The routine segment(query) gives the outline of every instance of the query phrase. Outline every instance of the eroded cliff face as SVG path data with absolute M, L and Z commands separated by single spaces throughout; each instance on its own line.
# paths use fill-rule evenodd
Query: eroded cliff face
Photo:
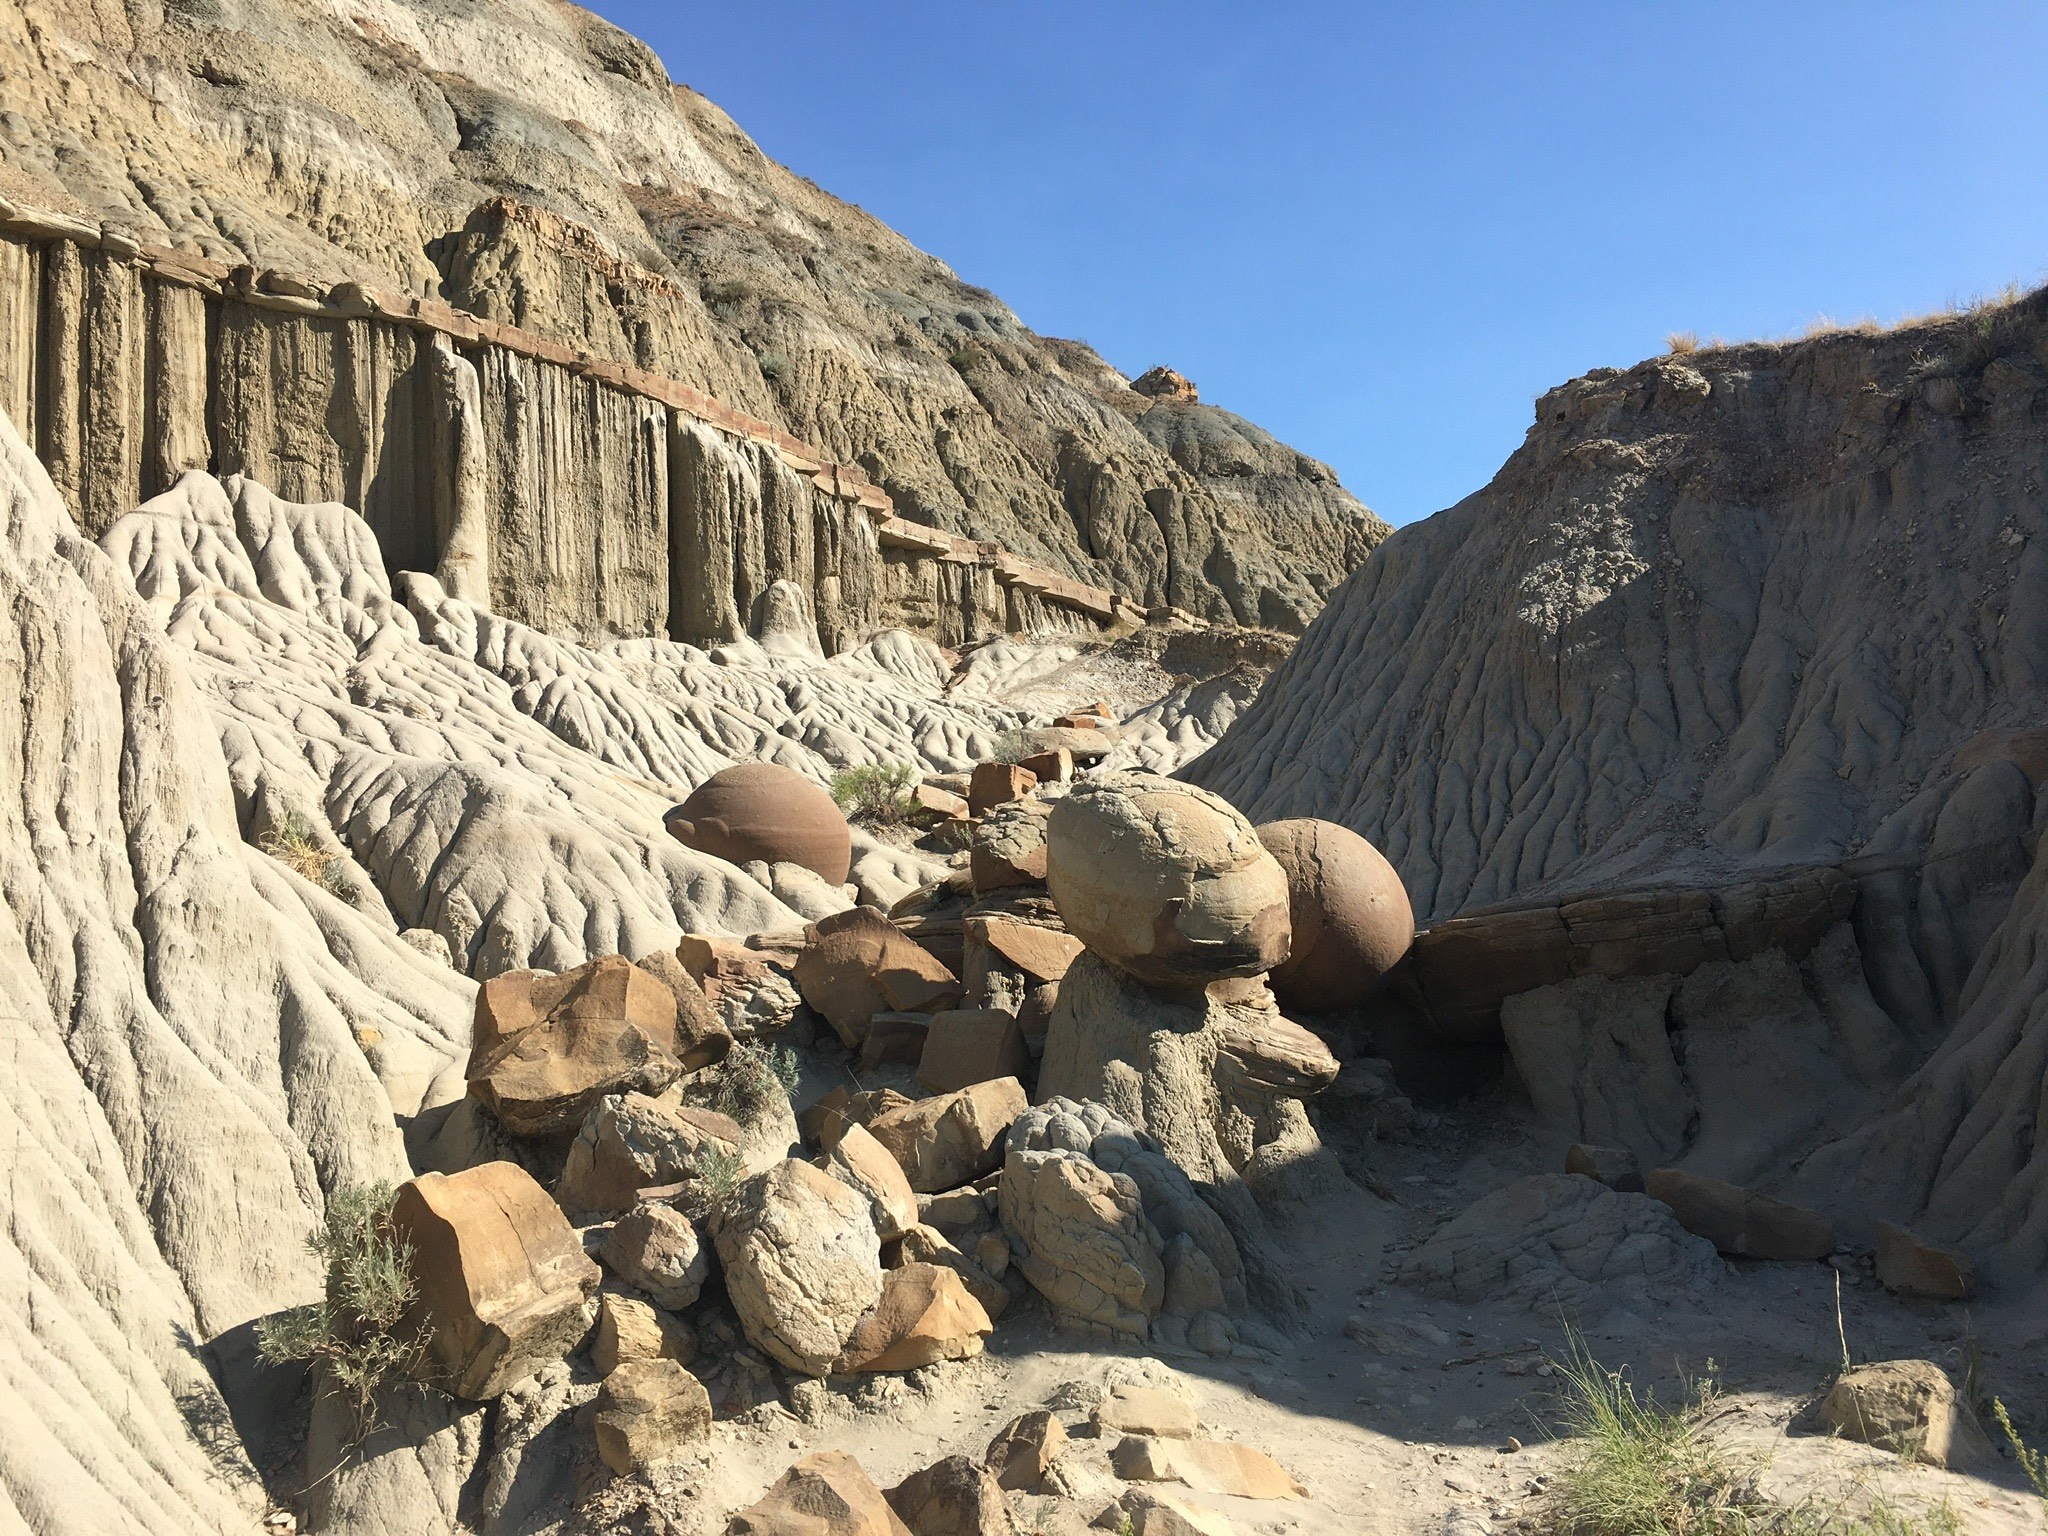
M 1086 346 L 1037 336 L 992 294 L 969 285 L 870 217 L 769 161 L 721 111 L 670 79 L 647 46 L 573 6 L 526 0 L 470 8 L 376 0 L 341 14 L 299 4 L 35 4 L 0 18 L 0 195 L 226 262 L 399 287 L 685 382 L 859 466 L 894 498 L 899 515 L 983 540 L 1144 605 L 1173 604 L 1212 618 L 1297 630 L 1387 531 L 1327 470 L 1231 414 L 1180 397 L 1140 395 Z M 257 473 L 288 495 L 315 494 L 289 478 L 296 462 L 380 430 L 314 416 L 285 466 L 212 464 Z M 357 495 L 389 496 L 412 472 L 401 441 Z
M 2048 1251 L 2048 1155 L 2039 1090 L 2048 1030 L 2041 978 L 2039 832 L 2048 704 L 2048 613 L 2037 598 L 2048 575 L 2048 296 L 1883 334 L 1837 333 L 1794 344 L 1732 347 L 1594 373 L 1543 396 L 1527 441 L 1484 491 L 1391 539 L 1339 593 L 1226 738 L 1187 772 L 1257 818 L 1335 816 L 1376 842 L 1400 869 L 1426 922 L 1482 907 L 1655 887 L 1707 889 L 1815 865 L 1838 865 L 1856 881 L 1855 937 L 1872 998 L 1930 1056 L 1875 1120 L 1840 1143 L 1786 1150 L 1774 1167 L 1802 1196 L 1852 1222 L 1909 1218 L 2036 1277 Z

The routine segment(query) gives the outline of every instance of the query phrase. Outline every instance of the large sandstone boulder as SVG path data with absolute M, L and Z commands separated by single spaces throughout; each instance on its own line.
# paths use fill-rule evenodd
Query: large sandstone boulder
M 730 1116 L 637 1093 L 605 1096 L 597 1102 L 572 1144 L 555 1195 L 565 1210 L 577 1214 L 598 1214 L 629 1209 L 635 1204 L 640 1190 L 682 1184 L 681 1195 L 690 1195 L 706 1155 L 742 1156 L 747 1134 Z
M 555 1203 L 531 1176 L 515 1165 L 496 1161 L 450 1176 L 427 1173 L 401 1187 L 392 1209 L 392 1228 L 409 1246 L 436 1382 L 458 1397 L 490 1399 L 575 1347 L 590 1327 L 587 1300 L 602 1276 Z
M 1290 903 L 1291 947 L 1286 959 L 1272 969 L 1269 982 L 1284 1004 L 1312 1012 L 1325 1012 L 1352 1007 L 1367 997 L 1412 945 L 1415 926 L 1412 908 L 1398 873 L 1373 845 L 1345 826 L 1311 817 L 1265 823 L 1256 835 L 1286 873 Z
M 520 1135 L 543 1136 L 576 1130 L 599 1098 L 623 1091 L 661 1092 L 684 1070 L 677 1053 L 676 1004 L 670 988 L 618 955 L 601 957 L 563 973 L 514 971 L 489 979 L 478 992 L 471 1055 L 466 1075 L 470 1092 L 509 1130 Z
M 670 833 L 687 847 L 737 865 L 758 861 L 768 864 L 792 863 L 810 870 L 832 887 L 845 884 L 852 859 L 851 833 L 837 805 L 825 790 L 796 771 L 773 763 L 743 763 L 714 773 L 665 819 Z
M 1048 821 L 1047 884 L 1069 930 L 1091 950 L 1134 976 L 1164 986 L 1197 987 L 1217 978 L 1258 975 L 1285 961 L 1290 948 L 1288 879 L 1246 818 L 1217 796 L 1183 783 L 1126 771 L 1084 781 L 1056 804 Z
M 970 875 L 974 891 L 979 894 L 1044 884 L 1048 870 L 1048 825 L 1053 806 L 1038 798 L 1025 798 L 998 805 L 986 813 L 975 831 L 970 849 Z
M 916 1077 L 919 1086 L 936 1093 L 956 1091 L 980 1082 L 1004 1078 L 1024 1079 L 1032 1066 L 1028 1045 L 1014 1013 L 998 1008 L 948 1010 L 932 1016 L 918 1058 Z
M 990 1442 L 983 1460 L 1002 1488 L 1036 1494 L 1044 1487 L 1068 1441 L 1062 1422 L 1050 1411 L 1042 1409 L 1025 1413 L 1007 1424 Z
M 883 1274 L 869 1196 L 808 1164 L 791 1159 L 743 1183 L 728 1200 L 716 1227 L 715 1242 L 731 1302 L 749 1341 L 787 1367 L 816 1377 L 830 1372 L 859 1325 L 882 1297 Z
M 1971 1468 L 1991 1460 L 1991 1444 L 1946 1372 L 1929 1360 L 1901 1360 L 1862 1365 L 1844 1373 L 1810 1414 L 1810 1422 L 1820 1429 L 1939 1467 Z
M 808 1454 L 791 1467 L 759 1501 L 733 1516 L 725 1536 L 916 1536 L 891 1507 L 883 1493 L 849 1452 L 830 1451 Z
M 607 1375 L 595 1401 L 593 1423 L 600 1456 L 608 1467 L 623 1476 L 670 1458 L 709 1436 L 713 1414 L 708 1393 L 694 1375 L 676 1360 L 659 1358 L 623 1362 Z
M 909 1263 L 885 1272 L 881 1298 L 873 1312 L 861 1320 L 847 1344 L 836 1369 L 853 1372 L 905 1371 L 937 1361 L 963 1359 L 978 1355 L 993 1326 L 990 1317 L 951 1268 L 927 1263 Z
M 1666 1206 L 1644 1194 L 1616 1192 L 1585 1176 L 1561 1174 L 1527 1176 L 1477 1201 L 1406 1256 L 1396 1272 L 1399 1282 L 1470 1303 L 1535 1310 L 1558 1304 L 1583 1311 L 1615 1304 L 1675 1301 L 1718 1282 L 1723 1270 L 1711 1243 L 1687 1233 Z
M 818 940 L 804 949 L 796 963 L 793 978 L 805 1001 L 825 1017 L 848 1047 L 860 1047 L 875 1014 L 890 1011 L 930 1013 L 958 1005 L 961 994 L 958 980 L 946 966 L 880 915 L 866 909 L 857 909 L 818 926 Z
M 992 1172 L 1001 1165 L 1003 1139 L 1028 1102 L 1021 1083 L 1013 1077 L 973 1084 L 956 1092 L 908 1102 L 883 1112 L 868 1122 L 867 1130 L 894 1156 L 917 1193 L 937 1193 L 963 1185 Z
M 636 967 L 654 977 L 670 991 L 677 1008 L 675 1053 L 686 1073 L 719 1063 L 733 1047 L 733 1033 L 714 1007 L 699 979 L 682 963 L 676 950 L 658 949 L 635 958 Z
M 1055 1151 L 1012 1150 L 1005 1160 L 1000 1195 L 1001 1222 L 1023 1247 L 1018 1265 L 1026 1280 L 1052 1303 L 1061 1320 L 1144 1341 L 1165 1300 L 1164 1242 L 1145 1219 L 1139 1188 L 1128 1175 L 1110 1174 L 1079 1154 Z

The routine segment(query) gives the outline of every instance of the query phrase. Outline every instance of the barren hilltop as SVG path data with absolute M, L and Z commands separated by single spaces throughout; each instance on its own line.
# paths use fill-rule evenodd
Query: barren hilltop
M 0 22 L 0 1039 L 0 1524 L 45 1534 L 265 1531 L 723 1536 L 1344 1535 L 1883 1536 L 2040 1532 L 2048 1394 L 2039 799 L 2048 636 L 2038 590 L 2048 325 L 2040 294 L 1902 328 L 1674 353 L 1560 385 L 1491 486 L 1393 536 L 1329 474 L 1163 367 L 1129 380 L 765 156 L 635 39 L 565 3 L 26 3 Z

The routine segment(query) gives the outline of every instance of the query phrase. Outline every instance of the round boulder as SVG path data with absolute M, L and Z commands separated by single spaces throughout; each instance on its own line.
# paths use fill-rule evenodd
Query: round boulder
M 851 836 L 845 819 L 829 793 L 794 770 L 773 763 L 744 763 L 722 770 L 703 783 L 665 819 L 669 832 L 687 847 L 737 865 L 759 860 L 768 864 L 793 863 L 812 870 L 833 888 L 845 884 L 851 862 Z
M 1282 1002 L 1307 1012 L 1330 1012 L 1360 1003 L 1407 951 L 1414 937 L 1414 913 L 1399 874 L 1371 843 L 1346 827 L 1323 820 L 1302 817 L 1260 825 L 1256 834 L 1286 874 L 1290 895 L 1292 947 L 1286 960 L 1273 968 L 1269 981 Z
M 1290 933 L 1288 879 L 1246 818 L 1216 795 L 1188 784 L 1147 774 L 1125 772 L 1083 781 L 1055 805 L 1047 825 L 1047 879 L 1050 893 L 1070 933 L 1102 958 L 1143 981 L 1174 987 L 1199 987 L 1217 979 L 1266 973 L 1288 958 Z

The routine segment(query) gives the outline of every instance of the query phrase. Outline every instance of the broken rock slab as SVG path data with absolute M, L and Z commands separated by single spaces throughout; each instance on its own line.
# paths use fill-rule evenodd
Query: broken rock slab
M 666 1359 L 688 1366 L 696 1352 L 696 1334 L 684 1320 L 636 1298 L 609 1291 L 600 1298 L 598 1323 L 591 1346 L 591 1362 L 600 1373 L 607 1375 L 627 1361 Z
M 909 1370 L 941 1360 L 967 1359 L 979 1354 L 993 1326 L 989 1316 L 952 1269 L 935 1264 L 911 1263 L 885 1272 L 881 1299 L 854 1331 L 835 1370 L 846 1372 L 884 1372 Z
M 1975 1264 L 1963 1253 L 1923 1241 L 1905 1228 L 1881 1221 L 1877 1229 L 1876 1270 L 1879 1281 L 1896 1295 L 1935 1300 L 1957 1300 L 1970 1298 L 1976 1291 Z
M 919 1085 L 937 1094 L 955 1091 L 981 1082 L 1004 1078 L 1025 1079 L 1033 1067 L 1029 1049 L 1015 1015 L 999 1008 L 949 1010 L 933 1015 L 924 1038 L 916 1075 Z
M 1196 1491 L 1262 1500 L 1306 1499 L 1310 1492 L 1269 1455 L 1254 1448 L 1229 1441 L 1128 1436 L 1112 1451 L 1111 1462 L 1116 1475 L 1130 1482 L 1181 1482 Z
M 758 1502 L 736 1514 L 727 1527 L 725 1536 L 916 1536 L 891 1507 L 884 1494 L 850 1453 L 830 1451 L 808 1454 L 793 1465 Z
M 1091 1414 L 1092 1421 L 1100 1431 L 1156 1438 L 1191 1439 L 1198 1433 L 1199 1423 L 1193 1407 L 1181 1396 L 1165 1389 L 1132 1384 L 1121 1384 L 1113 1388 Z
M 889 1011 L 929 1013 L 956 1006 L 962 997 L 958 980 L 950 970 L 887 919 L 871 909 L 858 908 L 817 925 L 818 938 L 798 955 L 793 978 L 805 1001 L 827 1019 L 849 1049 L 859 1047 L 875 1014 Z
M 683 1185 L 687 1196 L 707 1155 L 742 1156 L 747 1138 L 744 1129 L 723 1113 L 637 1093 L 604 1096 L 595 1105 L 571 1145 L 555 1194 L 566 1212 L 593 1215 L 631 1209 L 643 1189 Z
M 675 1359 L 659 1358 L 629 1361 L 608 1372 L 596 1398 L 593 1421 L 600 1457 L 616 1474 L 629 1475 L 670 1458 L 709 1436 L 713 1414 L 708 1392 L 692 1373 Z
M 1068 1441 L 1064 1427 L 1054 1413 L 1044 1409 L 1028 1412 L 1011 1421 L 991 1441 L 983 1459 L 1001 1488 L 1035 1494 L 1045 1488 Z
M 1721 1253 L 1751 1258 L 1791 1261 L 1824 1260 L 1835 1248 L 1833 1229 L 1825 1216 L 1718 1179 L 1673 1169 L 1657 1169 L 1646 1177 L 1647 1194 L 1670 1207 L 1686 1230 L 1710 1240 Z
M 1197 1506 L 1184 1499 L 1156 1488 L 1139 1487 L 1126 1490 L 1111 1511 L 1105 1511 L 1105 1516 L 1115 1513 L 1114 1528 L 1134 1536 L 1237 1536 L 1237 1529 L 1222 1512 Z M 1106 1519 L 1097 1523 L 1111 1529 L 1111 1522 Z
M 621 1282 L 647 1295 L 660 1307 L 679 1312 L 695 1304 L 710 1273 L 710 1253 L 690 1216 L 663 1199 L 641 1202 L 613 1226 L 597 1256 Z
M 916 1536 L 1013 1536 L 1016 1528 L 1007 1496 L 986 1468 L 966 1455 L 952 1455 L 912 1475 L 886 1493 L 888 1503 Z
M 939 1193 L 966 1184 L 996 1170 L 1001 1165 L 1003 1138 L 1028 1105 L 1021 1081 L 1011 1077 L 974 1084 L 959 1091 L 890 1108 L 868 1121 L 868 1131 L 898 1160 L 916 1193 Z
M 486 981 L 477 994 L 471 1054 L 466 1074 L 470 1092 L 508 1130 L 520 1135 L 545 1136 L 575 1131 L 603 1095 L 632 1091 L 660 1093 L 684 1070 L 677 1053 L 675 998 L 666 985 L 618 955 L 601 957 L 567 972 L 511 971 Z
M 488 1400 L 575 1348 L 589 1328 L 587 1301 L 602 1277 L 559 1208 L 534 1179 L 515 1164 L 494 1161 L 453 1175 L 425 1174 L 400 1187 L 391 1216 L 393 1231 L 411 1247 L 411 1266 L 426 1323 L 435 1382 L 458 1397 Z
M 993 1233 L 984 1234 L 976 1257 L 971 1258 L 941 1232 L 930 1225 L 914 1225 L 882 1249 L 884 1268 L 893 1270 L 908 1264 L 934 1264 L 952 1270 L 992 1321 L 1000 1317 L 1013 1299 L 1008 1289 L 1000 1282 L 999 1274 L 1007 1269 L 1010 1256 L 1007 1241 Z M 991 1271 L 979 1252 L 1001 1257 L 1001 1268 Z
M 1000 762 L 983 762 L 975 765 L 971 775 L 967 799 L 969 813 L 977 817 L 983 816 L 996 807 L 1017 801 L 1027 796 L 1039 781 L 1037 775 L 1030 770 L 1015 764 Z
M 825 1172 L 868 1197 L 877 1234 L 883 1243 L 899 1237 L 919 1223 L 918 1200 L 900 1164 L 864 1126 L 849 1123 L 819 1161 Z

